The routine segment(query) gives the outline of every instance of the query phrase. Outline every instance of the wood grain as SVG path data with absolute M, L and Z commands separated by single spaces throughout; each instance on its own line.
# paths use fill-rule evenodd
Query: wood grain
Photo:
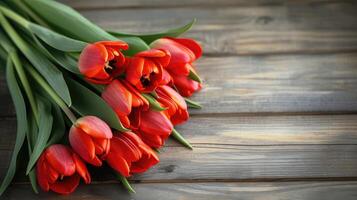
M 9 200 L 12 199 L 47 199 L 76 200 L 85 199 L 92 200 L 101 199 L 105 200 L 114 199 L 129 200 L 136 199 L 155 200 L 159 199 L 176 200 L 184 200 L 188 199 L 203 200 L 219 199 L 224 200 L 244 200 L 248 199 L 253 200 L 270 200 L 274 199 L 285 200 L 300 200 L 315 199 L 334 200 L 338 199 L 349 200 L 355 200 L 357 196 L 357 182 L 346 181 L 348 182 L 293 182 L 271 183 L 175 183 L 133 184 L 136 190 L 136 194 L 129 194 L 117 183 L 82 185 L 72 194 L 62 196 L 51 193 L 42 193 L 35 195 L 31 190 L 30 185 L 17 185 L 10 187 L 5 194 L 3 199 Z
M 198 19 L 197 23 L 193 28 L 186 36 L 195 38 L 202 43 L 205 53 L 209 55 L 235 55 L 285 53 L 317 53 L 324 52 L 357 51 L 357 12 L 357 4 L 353 2 L 334 1 L 326 4 L 299 4 L 280 6 L 274 6 L 242 7 L 238 6 L 220 7 L 197 7 L 157 9 L 110 9 L 89 11 L 83 10 L 82 14 L 94 22 L 107 29 L 125 32 L 143 33 L 159 31 L 185 24 L 194 18 Z
M 184 126 L 180 130 L 187 138 L 193 141 L 194 151 L 188 150 L 172 142 L 160 152 L 161 163 L 142 175 L 133 178 L 142 181 L 209 179 L 266 179 L 306 177 L 357 177 L 357 163 L 356 122 L 357 116 L 353 115 L 339 116 L 314 116 L 289 116 L 233 117 L 219 118 L 193 117 L 192 122 Z M 0 142 L 2 160 L 0 170 L 3 174 L 7 167 L 14 139 L 14 132 L 15 124 L 14 119 L 1 120 L 0 126 L 3 130 Z M 95 179 L 103 180 L 112 179 L 112 176 L 94 172 Z
M 204 57 L 196 64 L 199 72 L 205 81 L 203 90 L 195 95 L 192 99 L 201 103 L 205 107 L 201 110 L 192 110 L 192 114 L 233 113 L 252 113 L 257 112 L 261 113 L 298 112 L 357 112 L 357 53 L 349 53 L 347 54 L 307 55 L 283 55 L 259 56 Z M 0 116 L 14 116 L 14 110 L 10 105 L 11 100 L 6 88 L 2 74 L 0 77 L 0 97 L 2 97 L 2 102 L 0 106 L 1 111 Z
M 195 95 L 193 99 L 201 103 L 205 107 L 200 111 L 195 110 L 194 113 L 240 113 L 269 112 L 352 112 L 357 110 L 357 53 L 350 54 L 339 54 L 317 55 L 302 56 L 298 55 L 280 56 L 259 56 L 237 57 L 208 58 L 200 60 L 197 64 L 199 72 L 205 81 L 204 85 L 204 89 Z
M 242 0 L 222 0 L 218 1 L 212 0 L 194 0 L 196 1 L 188 0 L 173 1 L 161 0 L 107 0 L 103 1 L 89 0 L 59 0 L 59 1 L 77 9 L 101 9 L 124 8 L 145 8 L 172 7 L 193 7 L 197 6 L 200 7 L 204 6 L 208 7 L 237 6 L 264 6 L 294 4 L 319 4 L 335 2 L 334 0 L 298 0 L 300 1 L 292 0 L 252 0 L 248 1 Z M 348 3 L 353 1 L 347 0 L 342 1 Z

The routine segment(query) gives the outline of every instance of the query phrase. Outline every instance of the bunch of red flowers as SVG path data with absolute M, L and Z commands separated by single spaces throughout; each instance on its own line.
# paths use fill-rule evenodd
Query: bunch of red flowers
M 69 130 L 69 141 L 72 148 L 59 144 L 54 144 L 46 149 L 37 162 L 37 176 L 39 184 L 43 190 L 47 191 L 51 190 L 63 194 L 71 193 L 78 186 L 81 176 L 87 185 L 91 181 L 89 173 L 84 163 L 100 167 L 105 162 L 112 168 L 123 176 L 128 177 L 136 173 L 144 172 L 159 162 L 159 158 L 153 149 L 157 149 L 163 146 L 165 141 L 173 131 L 173 127 L 188 120 L 189 116 L 187 104 L 182 96 L 189 97 L 195 92 L 201 89 L 201 83 L 190 78 L 190 73 L 196 73 L 192 63 L 201 56 L 202 52 L 200 45 L 192 39 L 180 38 L 161 38 L 152 43 L 150 50 L 140 52 L 130 57 L 123 55 L 121 51 L 130 48 L 124 41 L 102 41 L 87 45 L 81 53 L 78 64 L 80 72 L 85 76 L 88 81 L 97 84 L 102 84 L 106 87 L 102 90 L 102 98 L 109 104 L 125 127 L 132 131 L 124 132 L 112 131 L 110 127 L 100 118 L 93 116 L 85 116 L 77 120 Z M 156 100 L 162 110 L 154 110 L 147 99 L 147 95 Z
M 138 173 L 144 172 L 159 162 L 157 151 L 162 147 L 169 136 L 192 150 L 192 145 L 173 127 L 189 120 L 188 107 L 200 108 L 199 104 L 186 98 L 201 89 L 202 83 L 193 64 L 202 54 L 202 47 L 193 39 L 177 37 L 192 26 L 194 21 L 184 26 L 159 33 L 140 35 L 106 31 L 91 22 L 69 7 L 55 1 L 41 0 L 19 0 L 15 1 L 5 0 L 0 6 L 0 63 L 6 63 L 6 79 L 15 107 L 17 119 L 17 133 L 14 150 L 8 171 L 0 187 L 0 197 L 14 177 L 19 155 L 24 153 L 22 149 L 28 150 L 23 156 L 28 161 L 26 172 L 34 191 L 38 191 L 37 186 L 46 191 L 52 191 L 62 194 L 68 194 L 74 191 L 82 179 L 87 185 L 92 181 L 87 165 L 95 167 L 110 166 L 127 189 L 132 190 L 126 178 Z

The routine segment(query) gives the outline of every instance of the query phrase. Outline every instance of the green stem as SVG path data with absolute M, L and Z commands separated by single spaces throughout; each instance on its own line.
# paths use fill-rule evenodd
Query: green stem
M 132 187 L 129 182 L 126 178 L 127 177 L 125 177 L 120 174 L 116 172 L 115 171 L 116 175 L 121 182 L 127 190 L 131 193 L 136 193 L 134 189 Z
M 193 150 L 193 148 L 191 144 L 180 134 L 177 130 L 173 129 L 171 135 L 172 136 L 179 142 L 183 145 L 191 150 Z
M 70 109 L 69 109 L 64 101 L 58 96 L 44 79 L 30 66 L 27 66 L 26 69 L 39 84 L 48 94 L 58 105 L 66 115 L 71 121 L 73 124 L 75 123 L 77 119 Z

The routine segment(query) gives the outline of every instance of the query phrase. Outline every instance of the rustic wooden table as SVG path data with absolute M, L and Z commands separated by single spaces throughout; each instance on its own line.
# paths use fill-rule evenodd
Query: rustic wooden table
M 89 0 L 61 0 L 77 9 L 85 16 L 105 28 L 131 32 L 152 32 L 181 25 L 196 17 L 199 21 L 186 36 L 195 38 L 203 44 L 205 55 L 197 64 L 199 72 L 205 80 L 205 88 L 193 98 L 203 104 L 204 110 L 193 110 L 190 122 L 178 128 L 193 144 L 194 150 L 190 151 L 170 140 L 160 154 L 161 163 L 146 173 L 132 178 L 137 194 L 130 195 L 112 178 L 97 177 L 94 184 L 82 186 L 71 196 L 60 196 L 50 193 L 34 195 L 28 183 L 18 182 L 7 191 L 4 199 L 35 199 L 39 197 L 46 199 L 143 199 L 147 200 L 168 199 L 294 199 L 357 200 L 357 10 L 357 2 L 345 0 L 286 0 L 194 0 L 167 1 L 163 0 L 107 0 L 103 1 Z M 12 104 L 3 75 L 0 76 L 0 88 L 0 174 L 2 177 L 8 165 L 14 143 L 16 123 Z

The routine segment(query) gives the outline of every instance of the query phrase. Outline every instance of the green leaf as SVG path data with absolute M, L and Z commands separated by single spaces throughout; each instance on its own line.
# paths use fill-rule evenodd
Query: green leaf
M 36 163 L 37 159 L 38 159 L 45 148 L 50 137 L 53 123 L 53 118 L 51 112 L 51 104 L 46 99 L 42 98 L 38 98 L 38 105 L 40 117 L 40 122 L 38 130 L 38 133 L 35 145 L 34 146 L 33 151 L 30 157 L 26 172 L 26 174 L 29 174 L 31 170 Z
M 163 111 L 167 109 L 162 107 L 161 106 L 154 97 L 153 97 L 149 94 L 142 93 L 141 95 L 146 99 L 148 100 L 151 108 L 156 111 Z
M 49 24 L 54 26 L 62 32 L 66 32 L 75 38 L 88 42 L 93 42 L 103 40 L 115 40 L 116 38 L 105 31 L 85 18 L 80 14 L 76 11 L 70 7 L 55 1 L 41 0 L 34 0 L 30 1 L 23 1 L 43 19 L 47 21 Z
M 193 148 L 191 144 L 176 130 L 174 128 L 171 134 L 171 136 L 184 146 L 191 150 L 193 150 Z
M 57 50 L 53 49 L 47 49 L 50 54 L 51 54 L 54 59 L 60 66 L 69 71 L 75 74 L 81 75 L 79 74 L 81 74 L 78 67 L 77 62 L 77 61 L 73 59 L 73 58 L 66 54 Z
M 61 34 L 55 32 L 45 27 L 36 24 L 29 21 L 11 10 L 6 8 L 7 7 L 0 6 L 0 10 L 8 17 L 16 22 L 25 28 L 38 37 L 46 43 L 56 49 L 67 52 L 77 52 L 82 51 L 82 50 L 87 44 L 87 43 L 77 40 L 68 37 Z M 26 5 L 22 4 L 20 4 L 24 6 Z
M 0 60 L 4 60 L 3 61 L 7 60 L 7 54 L 5 50 L 3 49 L 4 48 L 0 46 Z
M 71 99 L 69 93 L 68 88 L 61 72 L 44 56 L 38 51 L 36 47 L 30 45 L 21 38 L 18 34 L 8 22 L 0 12 L 0 21 L 3 27 L 12 40 L 25 56 L 34 66 L 41 74 L 56 92 L 66 103 L 67 105 L 71 106 Z
M 10 57 L 7 62 L 7 66 L 6 75 L 7 83 L 15 108 L 17 120 L 17 128 L 15 144 L 10 163 L 8 170 L 4 178 L 0 187 L 0 197 L 11 182 L 15 174 L 17 165 L 17 158 L 21 148 L 25 140 L 27 127 L 26 111 L 26 107 L 24 99 L 19 86 L 16 79 L 13 65 Z
M 29 28 L 32 33 L 33 33 L 50 46 L 56 49 L 66 52 L 77 52 L 82 51 L 82 50 L 87 44 L 87 43 L 77 40 L 64 36 L 44 27 L 40 26 L 36 24 L 30 23 Z
M 188 77 L 193 80 L 199 83 L 202 83 L 202 81 L 200 77 L 199 77 L 197 73 L 192 70 L 191 69 Z
M 141 39 L 137 37 L 130 37 L 126 36 L 117 38 L 107 32 L 98 26 L 91 22 L 76 11 L 69 7 L 65 5 L 54 1 L 40 0 L 34 0 L 30 2 L 25 1 L 34 11 L 51 25 L 53 26 L 56 31 L 68 36 L 82 41 L 89 42 L 95 42 L 103 40 L 110 40 L 114 41 L 120 39 L 128 43 L 131 48 L 124 53 L 127 55 L 133 55 L 137 52 L 149 49 L 149 46 Z
M 202 107 L 199 103 L 194 101 L 187 98 L 184 98 L 186 103 L 187 103 L 188 107 L 191 108 L 197 109 L 201 109 Z
M 47 45 L 42 43 L 34 36 L 33 38 L 36 44 L 43 52 L 48 57 L 54 62 L 55 62 L 64 69 L 76 74 L 81 74 L 77 65 L 77 61 L 75 59 L 63 52 L 53 48 Z
M 38 128 L 33 116 L 32 115 L 28 115 L 28 129 L 26 133 L 27 140 L 27 144 L 29 156 L 31 156 L 32 152 L 37 136 L 38 132 Z M 35 168 L 33 168 L 28 175 L 32 188 L 35 193 L 39 193 L 38 192 Z
M 141 38 L 137 37 L 119 37 L 117 38 L 125 42 L 129 45 L 129 49 L 125 51 L 123 51 L 124 55 L 131 56 L 135 55 L 137 53 L 142 51 L 149 50 L 150 48 Z
M 115 36 L 116 36 L 119 38 L 125 36 L 134 36 L 138 37 L 142 39 L 148 44 L 149 44 L 158 39 L 164 37 L 177 37 L 189 30 L 193 25 L 196 21 L 196 19 L 193 19 L 192 21 L 187 24 L 183 26 L 158 33 L 148 34 L 135 34 L 123 33 L 111 31 L 108 32 Z
M 87 115 L 91 115 L 96 116 L 107 122 L 109 126 L 113 128 L 123 132 L 128 130 L 121 123 L 115 112 L 113 110 L 102 98 L 90 90 L 74 80 L 67 78 L 67 82 L 70 87 L 70 91 L 73 101 L 71 108 L 83 116 Z
M 56 143 L 59 143 L 65 134 L 65 130 L 66 130 L 64 119 L 61 110 L 57 104 L 53 103 L 52 106 L 53 107 L 52 111 L 54 118 L 54 122 L 57 122 L 53 124 L 52 130 L 51 137 L 48 143 L 47 142 L 47 146 L 49 146 Z
M 34 171 L 37 171 L 33 168 L 29 173 L 29 178 L 33 191 L 37 194 L 39 193 L 37 187 L 37 181 L 36 172 Z

